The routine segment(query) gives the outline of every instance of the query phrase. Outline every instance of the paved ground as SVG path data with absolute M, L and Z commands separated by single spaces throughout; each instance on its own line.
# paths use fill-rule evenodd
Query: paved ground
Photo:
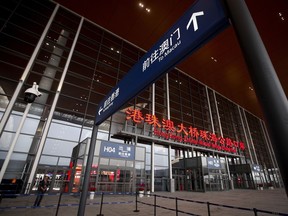
M 208 192 L 204 193 L 192 192 L 178 192 L 172 193 L 166 192 L 154 193 L 158 196 L 153 196 L 148 197 L 138 198 L 137 210 L 140 212 L 135 212 L 136 208 L 135 196 L 129 195 L 104 195 L 103 200 L 102 215 L 109 216 L 137 216 L 160 215 L 171 216 L 177 215 L 181 216 L 186 215 L 199 215 L 208 216 L 208 207 L 207 202 L 212 203 L 210 206 L 210 216 L 256 215 L 273 215 L 271 214 L 257 212 L 257 214 L 253 213 L 253 208 L 264 210 L 271 212 L 279 212 L 283 215 L 288 215 L 288 199 L 283 189 L 276 189 L 274 190 L 238 190 L 219 192 Z M 61 198 L 61 203 L 57 213 L 57 206 L 60 196 L 59 195 L 52 195 L 44 196 L 41 207 L 37 208 L 32 208 L 36 196 L 20 196 L 16 198 L 4 198 L 0 205 L 0 215 L 10 216 L 14 216 L 18 215 L 25 216 L 43 215 L 48 216 L 52 215 L 67 216 L 72 216 L 77 215 L 79 200 L 79 195 L 64 194 Z M 94 199 L 87 199 L 87 203 L 85 211 L 85 216 L 95 216 L 100 214 L 100 207 L 101 195 L 95 195 Z M 212 205 L 217 204 L 231 206 L 240 207 L 244 209 L 227 208 L 222 206 Z M 176 196 L 177 197 L 178 215 L 175 211 L 167 210 L 176 208 Z M 156 208 L 156 215 L 153 205 L 156 198 L 156 205 L 161 206 Z M 188 200 L 198 201 L 196 202 L 189 202 Z M 163 197 L 170 197 L 168 199 Z

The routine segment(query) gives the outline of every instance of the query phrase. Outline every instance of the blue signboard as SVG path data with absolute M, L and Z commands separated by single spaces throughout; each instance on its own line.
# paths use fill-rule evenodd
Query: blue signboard
M 220 159 L 214 158 L 207 158 L 207 168 L 212 169 L 221 169 L 221 164 Z
M 131 145 L 120 144 L 106 141 L 102 141 L 101 144 L 100 152 L 100 156 L 104 157 L 115 158 L 120 158 L 124 159 L 133 160 L 135 159 L 135 146 Z
M 225 14 L 221 0 L 198 0 L 184 14 L 161 38 L 131 69 L 128 73 L 106 97 L 99 104 L 94 124 L 99 125 L 118 110 L 126 103 L 155 81 L 187 56 L 200 47 L 219 32 L 229 25 L 228 19 Z

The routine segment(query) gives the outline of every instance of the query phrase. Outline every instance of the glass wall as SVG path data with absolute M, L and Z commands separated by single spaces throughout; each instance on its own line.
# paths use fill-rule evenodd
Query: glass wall
M 43 175 L 49 175 L 53 190 L 57 190 L 73 178 L 73 185 L 68 187 L 73 191 L 79 190 L 82 174 L 80 164 L 85 164 L 85 159 L 74 152 L 74 147 L 91 136 L 95 114 L 98 104 L 103 98 L 129 71 L 138 60 L 145 54 L 143 50 L 92 23 L 73 13 L 49 1 L 23 0 L 0 1 L 0 115 L 2 121 L 4 115 L 10 114 L 0 139 L 0 166 L 4 161 L 21 119 L 26 105 L 23 100 L 25 90 L 36 81 L 43 96 L 36 99 L 31 108 L 20 135 L 4 177 L 21 179 L 26 185 L 30 176 L 35 156 L 39 149 L 40 143 L 44 142 L 44 148 L 35 175 L 34 187 Z M 264 174 L 263 183 L 274 183 L 279 181 L 275 159 L 263 121 L 186 74 L 174 68 L 169 71 L 167 80 L 165 75 L 155 82 L 155 93 L 152 85 L 143 90 L 139 95 L 126 104 L 116 113 L 99 126 L 97 139 L 108 140 L 145 147 L 146 155 L 144 159 L 135 158 L 135 170 L 126 170 L 117 174 L 123 183 L 133 175 L 137 185 L 153 183 L 156 191 L 167 191 L 172 177 L 172 169 L 181 159 L 200 156 L 219 158 L 227 156 L 230 165 L 250 163 L 262 165 Z M 165 120 L 173 121 L 175 127 L 182 125 L 184 130 L 190 127 L 206 132 L 210 132 L 219 137 L 225 137 L 245 144 L 245 150 L 233 154 L 209 148 L 162 138 L 155 138 L 154 134 L 155 124 L 145 122 L 146 115 L 157 117 L 160 125 Z M 175 181 L 175 189 L 180 190 L 186 188 L 184 180 L 187 173 L 179 166 L 173 174 Z M 112 172 L 117 173 L 116 164 L 123 161 L 102 159 L 94 166 L 106 166 L 104 173 Z M 126 118 L 128 108 L 141 111 L 141 116 L 138 116 L 139 124 Z M 13 97 L 17 98 L 11 109 L 7 107 Z M 184 133 L 174 132 L 174 136 L 184 137 Z M 125 167 L 132 167 L 131 162 L 125 162 Z M 161 127 L 159 131 L 165 132 L 165 128 Z M 101 181 L 108 177 L 103 174 Z M 71 160 L 75 168 L 71 169 Z M 21 80 L 23 74 L 28 75 Z M 77 30 L 80 34 L 77 38 Z

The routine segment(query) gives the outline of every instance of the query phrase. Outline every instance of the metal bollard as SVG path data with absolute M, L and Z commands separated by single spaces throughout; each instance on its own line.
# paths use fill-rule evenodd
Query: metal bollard
M 212 215 L 210 213 L 210 204 L 211 203 L 207 202 L 208 214 L 208 216 Z
M 156 216 L 156 195 L 154 195 L 154 216 Z
M 138 207 L 138 201 L 137 196 L 138 198 L 138 193 L 136 191 L 135 196 L 136 194 L 136 199 L 134 200 L 136 200 L 135 204 L 136 202 L 135 206 L 136 204 L 136 210 L 135 208 L 134 212 L 139 212 Z
M 57 207 L 55 215 L 56 216 L 58 215 L 59 208 L 61 201 L 62 195 L 62 191 L 59 196 Z
M 104 216 L 102 213 L 103 199 L 104 194 L 102 191 L 101 197 L 100 210 L 99 214 L 96 215 L 98 216 Z
M 254 208 L 253 207 L 254 215 L 257 216 L 257 210 L 258 209 Z
M 175 200 L 176 202 L 176 216 L 178 216 L 178 200 L 177 196 Z

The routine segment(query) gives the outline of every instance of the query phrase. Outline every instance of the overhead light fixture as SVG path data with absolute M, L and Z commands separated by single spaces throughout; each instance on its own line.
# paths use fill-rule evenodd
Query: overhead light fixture
M 280 11 L 278 14 L 282 21 L 283 20 L 284 22 L 285 19 L 282 13 Z
M 217 62 L 217 59 L 213 57 L 210 58 L 215 62 Z
M 138 5 L 140 6 L 138 7 L 144 8 L 144 4 L 140 2 Z M 146 8 L 148 7 L 145 8 L 146 12 L 150 13 L 151 9 L 150 11 L 150 8 Z

